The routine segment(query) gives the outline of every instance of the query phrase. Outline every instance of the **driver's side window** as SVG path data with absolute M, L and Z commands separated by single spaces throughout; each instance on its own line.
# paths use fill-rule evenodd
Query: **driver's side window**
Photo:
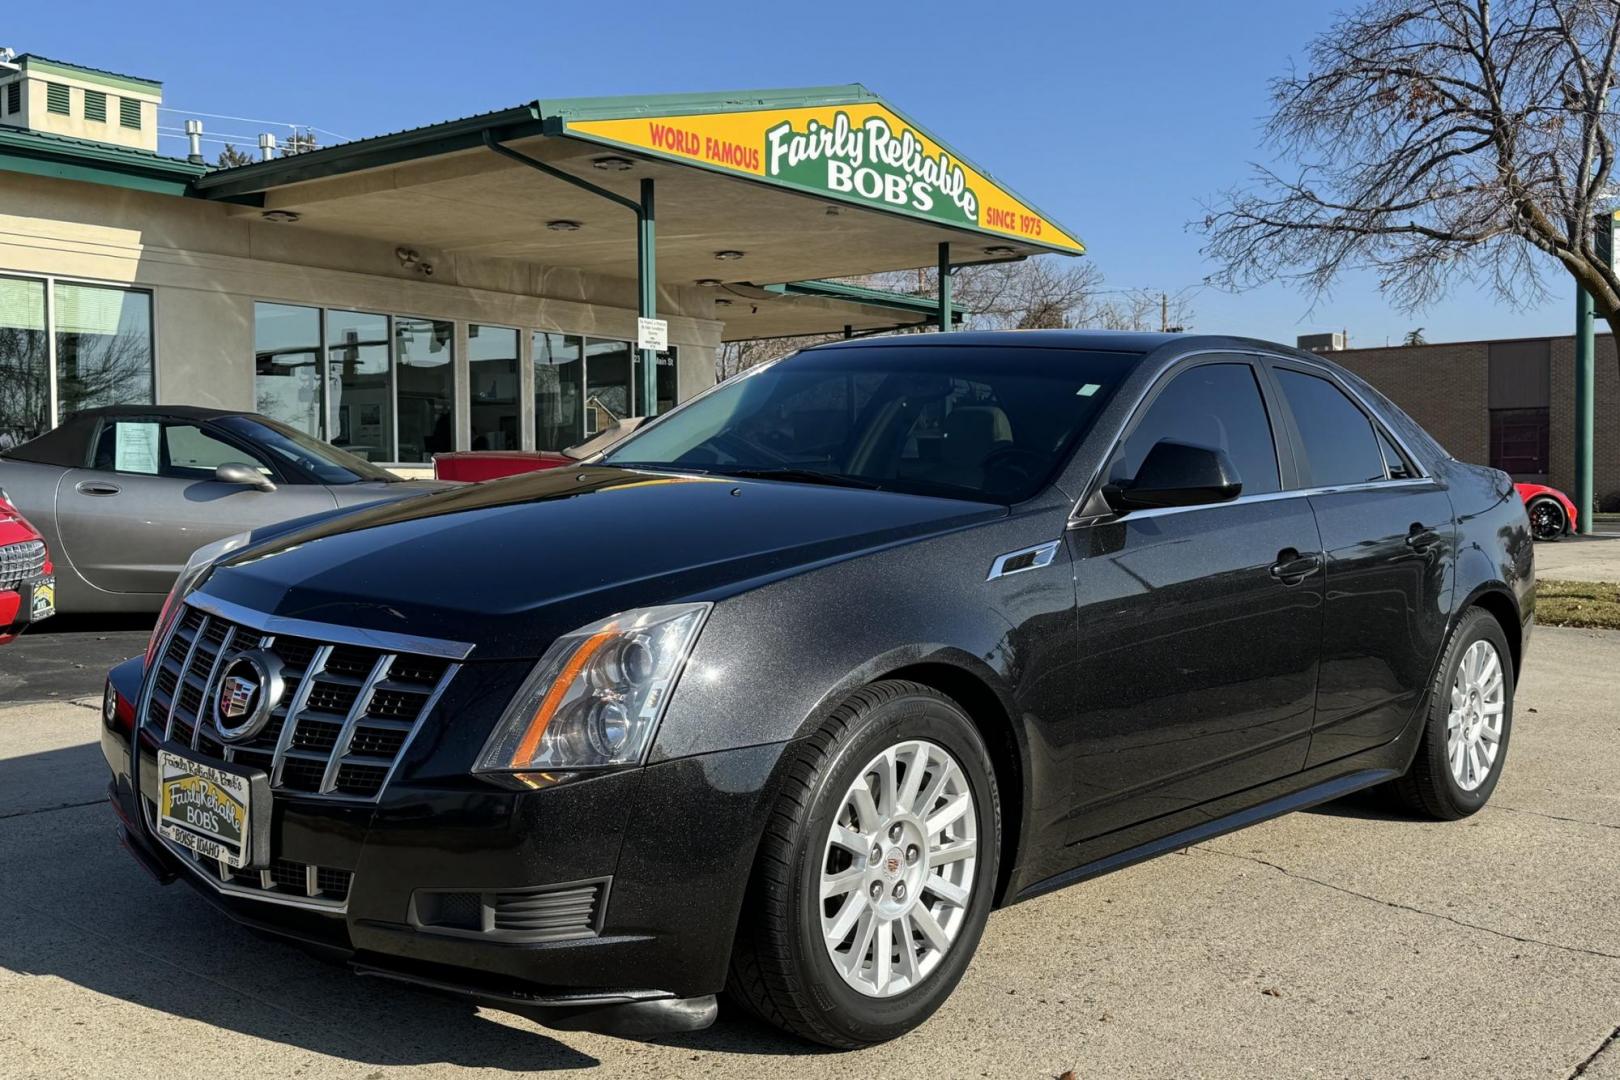
M 1225 451 L 1236 470 L 1245 495 L 1280 491 L 1280 475 L 1274 437 L 1254 369 L 1248 363 L 1212 363 L 1181 371 L 1158 395 L 1116 453 L 1106 473 L 1109 483 L 1123 484 L 1135 477 L 1148 452 L 1159 442 L 1166 439 Z
M 99 435 L 92 467 L 97 469 L 132 474 L 191 480 L 211 480 L 218 465 L 228 463 L 241 463 L 256 469 L 268 477 L 275 472 L 259 457 L 211 435 L 195 424 L 154 419 L 120 418 L 105 422 Z

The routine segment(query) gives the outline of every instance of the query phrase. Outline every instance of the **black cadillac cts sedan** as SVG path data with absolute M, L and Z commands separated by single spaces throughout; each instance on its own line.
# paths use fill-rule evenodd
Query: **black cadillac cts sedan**
M 840 1048 L 892 1039 L 927 1019 L 963 976 L 992 910 L 1283 813 L 1379 784 L 1421 817 L 1460 819 L 1486 803 L 1505 765 L 1515 687 L 1533 621 L 1532 544 L 1524 509 L 1504 473 L 1458 462 L 1373 388 L 1324 359 L 1255 340 L 1034 331 L 839 342 L 752 370 L 687 403 L 588 463 L 268 528 L 200 551 L 177 583 L 146 655 L 112 671 L 102 734 L 125 845 L 159 880 L 183 879 L 235 919 L 346 961 L 358 972 L 460 993 L 558 1025 L 643 1034 L 708 1025 L 720 992 L 787 1031 Z

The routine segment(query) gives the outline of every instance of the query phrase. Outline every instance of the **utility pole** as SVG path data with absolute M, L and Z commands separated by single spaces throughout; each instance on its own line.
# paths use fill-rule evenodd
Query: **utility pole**
M 1161 291 L 1161 301 L 1160 305 L 1161 319 L 1161 333 L 1167 333 L 1169 330 L 1168 317 L 1168 301 L 1167 294 Z
M 1591 534 L 1594 505 L 1595 345 L 1593 299 L 1585 290 L 1577 286 L 1576 307 L 1574 413 L 1574 490 L 1571 494 L 1576 506 L 1577 531 L 1582 534 Z M 1613 252 L 1614 214 L 1607 212 L 1597 215 L 1594 224 L 1594 253 L 1606 264 L 1612 264 Z

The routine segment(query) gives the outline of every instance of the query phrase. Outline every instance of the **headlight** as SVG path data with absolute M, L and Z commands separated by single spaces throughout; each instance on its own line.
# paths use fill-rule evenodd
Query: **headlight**
M 242 532 L 202 546 L 194 551 L 177 578 L 163 605 L 149 641 L 146 653 L 146 666 L 150 668 L 159 642 L 166 632 L 172 619 L 177 615 L 184 599 L 202 583 L 213 564 L 228 554 L 247 545 L 250 538 L 250 532 Z
M 678 678 L 712 604 L 696 603 L 644 608 L 618 614 L 559 638 L 546 652 L 511 703 L 487 743 L 475 769 L 480 772 L 550 772 L 641 763 Z

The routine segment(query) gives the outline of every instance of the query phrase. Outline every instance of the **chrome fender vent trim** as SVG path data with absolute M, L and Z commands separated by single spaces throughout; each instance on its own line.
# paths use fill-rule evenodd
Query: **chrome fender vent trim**
M 1053 541 L 1043 544 L 1002 554 L 995 559 L 986 580 L 988 581 L 1031 570 L 1043 568 L 1051 564 L 1054 560 L 1061 541 Z

